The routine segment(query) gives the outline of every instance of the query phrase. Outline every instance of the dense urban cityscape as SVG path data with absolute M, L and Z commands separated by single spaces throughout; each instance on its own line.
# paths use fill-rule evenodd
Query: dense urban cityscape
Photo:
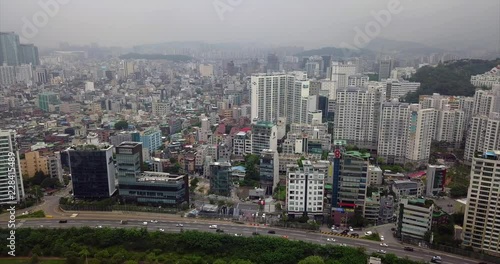
M 22 32 L 0 31 L 0 198 L 3 248 L 0 263 L 215 263 L 220 264 L 303 263 L 500 263 L 500 114 L 500 50 L 442 50 L 414 43 L 377 38 L 361 49 L 333 48 L 307 49 L 301 46 L 242 43 L 212 44 L 199 41 L 168 42 L 124 47 L 59 42 L 57 47 L 41 48 L 35 43 L 26 43 Z

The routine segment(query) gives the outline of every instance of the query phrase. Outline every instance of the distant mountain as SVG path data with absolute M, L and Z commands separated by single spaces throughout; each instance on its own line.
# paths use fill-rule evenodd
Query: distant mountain
M 373 56 L 373 52 L 365 49 L 355 50 L 347 49 L 343 48 L 329 47 L 322 47 L 324 48 L 308 50 L 296 54 L 296 56 L 301 57 L 319 56 L 330 55 L 336 58 L 344 59 L 352 57 L 367 56 Z
M 183 55 L 172 55 L 152 54 L 145 54 L 133 53 L 129 53 L 127 54 L 122 55 L 118 58 L 123 59 L 136 59 L 157 60 L 168 60 L 178 62 L 184 62 L 192 60 L 193 58 L 189 56 Z
M 365 49 L 373 51 L 377 53 L 401 53 L 407 55 L 422 55 L 434 53 L 445 52 L 445 50 L 437 48 L 430 47 L 424 44 L 408 41 L 400 41 L 392 40 L 381 38 L 376 38 L 369 42 L 364 48 Z

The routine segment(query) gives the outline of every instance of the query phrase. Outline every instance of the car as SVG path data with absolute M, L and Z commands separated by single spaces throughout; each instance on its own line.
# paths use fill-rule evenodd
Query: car
M 381 243 L 380 246 L 384 247 L 388 247 L 389 246 L 385 243 Z
M 339 246 L 347 246 L 347 244 L 341 243 L 339 244 L 337 245 Z
M 218 229 L 217 225 L 210 225 L 209 228 L 212 229 Z
M 380 240 L 383 241 L 384 241 L 384 236 L 380 236 Z
M 273 230 L 269 230 L 268 233 L 269 234 L 275 234 L 277 233 Z
M 354 232 L 354 229 L 353 228 L 349 228 L 349 232 Z
M 102 228 L 102 225 L 98 225 L 94 228 Z
M 126 224 L 129 222 L 126 220 L 122 220 L 121 219 L 120 224 Z
M 223 233 L 225 232 L 221 229 L 216 229 L 216 232 L 219 233 Z
M 349 230 L 345 230 L 341 232 L 341 234 L 346 235 L 349 233 Z
M 381 249 L 376 252 L 383 254 L 384 254 L 388 253 L 384 250 Z
M 165 232 L 165 229 L 161 228 L 157 229 L 161 232 Z
M 439 256 L 433 256 L 431 260 L 431 263 L 441 263 L 442 261 L 441 257 Z
M 355 233 L 354 233 L 351 234 L 352 237 L 357 237 L 355 238 L 359 237 L 359 234 Z
M 327 238 L 327 241 L 330 242 L 335 242 L 337 241 L 333 238 Z
M 40 224 L 40 228 L 43 228 L 45 226 L 41 225 Z
M 395 231 L 395 228 L 391 228 L 391 231 Z
M 178 223 L 177 225 L 176 223 L 176 227 L 183 227 L 183 224 Z
M 59 220 L 59 223 L 67 223 L 67 220 Z
M 235 236 L 238 237 L 242 236 L 242 234 L 240 234 L 236 233 Z
M 143 225 L 146 226 L 148 225 L 148 222 L 143 222 Z
M 283 235 L 282 238 L 288 239 L 289 237 L 287 235 Z
M 365 236 L 368 236 L 373 234 L 372 231 L 367 231 L 366 233 L 365 231 Z
M 257 232 L 253 232 L 252 235 L 256 236 L 259 235 L 261 235 Z
M 411 247 L 404 247 L 404 250 L 407 251 L 413 251 L 415 250 Z
M 149 222 L 154 223 L 158 223 L 158 221 L 156 220 L 152 220 Z

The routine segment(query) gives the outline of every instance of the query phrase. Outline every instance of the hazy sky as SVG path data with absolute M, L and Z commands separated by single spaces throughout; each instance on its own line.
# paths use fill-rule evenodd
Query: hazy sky
M 474 45 L 489 46 L 494 50 L 500 45 L 500 0 L 494 0 L 294 0 L 98 0 L 0 0 L 0 31 L 15 31 L 27 41 L 43 47 L 55 46 L 63 40 L 73 44 L 88 44 L 95 41 L 101 45 L 129 46 L 140 44 L 174 41 L 205 41 L 210 43 L 252 41 L 284 45 L 302 45 L 308 48 L 328 46 L 337 46 L 342 42 L 353 44 L 355 32 L 353 28 L 358 27 L 364 32 L 367 23 L 376 21 L 370 13 L 386 10 L 389 2 L 399 2 L 401 11 L 397 14 L 393 14 L 387 26 L 382 28 L 378 36 L 391 39 L 414 41 L 441 47 L 445 46 L 460 48 Z M 58 2 L 59 10 L 48 15 L 40 5 L 46 2 Z M 33 21 L 34 17 L 43 23 L 33 23 L 36 33 L 26 30 Z M 220 6 L 218 12 L 215 6 Z

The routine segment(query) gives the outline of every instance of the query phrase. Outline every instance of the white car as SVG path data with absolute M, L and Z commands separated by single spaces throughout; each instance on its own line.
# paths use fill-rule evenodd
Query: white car
M 354 229 L 353 228 L 349 228 L 350 233 L 351 232 L 354 232 Z
M 177 224 L 176 223 L 176 227 L 183 227 L 183 224 L 179 224 L 181 223 Z
M 383 241 L 384 241 L 384 236 L 380 236 L 380 240 Z
M 143 222 L 143 225 L 146 226 L 148 225 L 148 222 Z
M 381 243 L 380 246 L 384 247 L 388 247 L 389 246 L 385 243 Z
M 338 246 L 347 246 L 347 244 L 341 243 L 342 244 L 338 244 Z
M 209 228 L 212 229 L 217 229 L 218 228 L 217 225 L 210 225 Z
M 336 242 L 336 240 L 332 238 L 327 238 L 327 241 L 330 242 Z
M 159 231 L 164 232 L 165 230 L 161 228 L 159 228 Z
M 386 251 L 381 249 L 382 250 L 378 250 L 378 253 L 384 254 L 388 253 Z
M 372 235 L 373 234 L 372 231 L 367 231 L 366 233 L 365 231 L 365 236 Z
M 102 225 L 97 225 L 96 228 L 102 228 Z
M 242 236 L 242 234 L 235 234 L 236 237 L 238 237 Z
M 156 220 L 151 220 L 151 223 L 158 223 L 158 221 Z

